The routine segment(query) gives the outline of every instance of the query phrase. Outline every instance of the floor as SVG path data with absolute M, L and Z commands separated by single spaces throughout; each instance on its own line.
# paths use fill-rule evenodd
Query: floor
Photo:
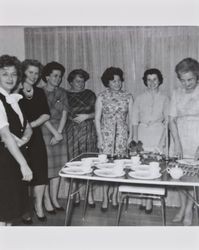
M 71 226 L 115 226 L 117 211 L 109 205 L 109 209 L 105 213 L 101 212 L 100 208 L 101 204 L 100 202 L 96 202 L 96 208 L 87 208 L 86 216 L 84 220 L 82 219 L 83 207 L 83 202 L 82 200 L 79 207 L 75 207 L 72 216 Z M 127 212 L 123 211 L 120 222 L 120 226 L 162 226 L 161 208 L 156 206 L 153 207 L 153 212 L 150 214 L 146 214 L 142 211 L 139 210 L 138 205 L 130 204 Z M 35 215 L 33 217 L 33 224 L 30 226 L 64 226 L 65 211 L 61 211 L 54 215 L 50 215 L 46 213 L 47 218 L 47 222 L 39 222 Z M 173 218 L 178 209 L 176 208 L 166 207 L 166 218 L 167 226 L 183 226 L 183 223 L 172 223 Z M 197 226 L 197 222 L 195 213 L 194 212 L 193 226 Z M 20 221 L 15 222 L 15 226 L 26 226 Z M 65 201 L 61 200 L 61 204 L 65 207 Z

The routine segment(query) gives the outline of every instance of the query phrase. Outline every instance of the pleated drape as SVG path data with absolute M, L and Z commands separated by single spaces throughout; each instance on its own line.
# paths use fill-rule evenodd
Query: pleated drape
M 161 70 L 164 78 L 164 82 L 161 86 L 162 91 L 169 96 L 178 83 L 174 70 L 177 63 L 185 57 L 192 57 L 199 60 L 199 27 L 167 26 L 169 27 L 129 26 L 68 26 L 66 27 L 26 27 L 24 31 L 25 35 L 25 50 L 26 58 L 30 58 L 37 59 L 44 64 L 53 60 L 60 62 L 66 67 L 66 73 L 62 83 L 63 88 L 68 88 L 66 78 L 68 73 L 75 68 L 82 68 L 89 72 L 90 78 L 87 83 L 87 87 L 94 91 L 97 94 L 104 89 L 100 79 L 103 71 L 108 67 L 113 66 L 120 67 L 124 70 L 125 78 L 124 89 L 128 90 L 135 97 L 139 94 L 144 91 L 145 87 L 142 81 L 143 72 L 148 68 L 155 67 Z M 178 204 L 177 197 L 175 192 L 169 192 L 169 197 L 167 201 L 168 206 Z M 96 190 L 96 199 L 101 198 L 101 193 Z

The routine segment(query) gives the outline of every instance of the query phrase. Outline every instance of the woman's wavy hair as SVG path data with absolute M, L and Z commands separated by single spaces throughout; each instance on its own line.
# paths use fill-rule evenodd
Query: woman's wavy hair
M 67 81 L 70 83 L 74 80 L 76 76 L 80 76 L 79 77 L 84 79 L 85 83 L 89 78 L 89 75 L 85 70 L 81 69 L 76 69 L 74 70 L 73 70 L 68 74 Z
M 145 86 L 149 86 L 147 84 L 147 76 L 150 75 L 154 74 L 157 75 L 157 76 L 159 80 L 159 87 L 163 82 L 163 76 L 160 70 L 156 68 L 149 68 L 151 69 L 147 69 L 144 73 L 143 78 L 142 78 L 145 85 Z
M 22 75 L 22 65 L 20 61 L 17 57 L 13 56 L 11 56 L 6 54 L 1 56 L 0 57 L 0 68 L 8 67 L 13 66 L 16 68 L 17 72 L 17 83 L 15 87 L 20 83 Z
M 196 74 L 197 79 L 199 79 L 199 63 L 196 59 L 190 58 L 185 58 L 182 60 L 176 65 L 175 70 L 176 73 L 178 78 L 180 79 L 180 74 L 183 73 L 192 72 L 195 76 Z
M 101 80 L 104 86 L 107 87 L 109 86 L 109 81 L 114 79 L 114 75 L 115 75 L 119 76 L 121 81 L 123 82 L 124 81 L 123 72 L 120 68 L 114 67 L 110 67 L 108 68 L 104 71 L 104 72 L 101 77 Z
M 26 77 L 25 72 L 28 68 L 30 66 L 34 66 L 38 68 L 39 70 L 39 76 L 37 81 L 36 81 L 34 85 L 37 85 L 41 79 L 42 74 L 43 66 L 38 60 L 34 59 L 25 59 L 22 63 L 22 84 L 25 81 Z

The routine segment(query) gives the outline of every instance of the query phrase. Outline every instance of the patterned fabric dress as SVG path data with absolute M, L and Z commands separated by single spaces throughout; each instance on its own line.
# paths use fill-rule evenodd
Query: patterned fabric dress
M 42 128 L 43 135 L 47 150 L 48 162 L 48 177 L 50 178 L 57 177 L 59 171 L 64 165 L 67 161 L 66 137 L 65 131 L 63 129 L 63 140 L 59 142 L 60 143 L 54 145 L 50 145 L 50 142 L 53 136 L 51 132 L 47 129 L 45 125 L 43 125 Z M 68 103 L 66 90 L 62 88 L 58 88 L 51 92 L 46 89 L 44 89 L 46 94 L 49 107 L 51 115 L 50 121 L 53 126 L 57 129 L 58 129 L 62 115 L 63 110 L 67 111 L 68 107 Z
M 88 119 L 78 124 L 71 119 L 75 118 L 76 114 L 92 114 L 95 110 L 95 106 L 96 96 L 90 89 L 86 89 L 80 92 L 73 92 L 67 91 L 68 101 L 70 112 L 69 111 L 66 127 L 68 160 L 70 160 L 75 157 L 82 153 L 87 152 L 97 152 L 96 135 L 96 131 L 94 123 L 94 119 Z
M 117 92 L 113 92 L 108 89 L 98 95 L 102 98 L 102 111 L 101 128 L 103 143 L 103 153 L 108 154 L 112 154 L 112 153 L 116 154 L 125 155 L 127 152 L 128 127 L 127 120 L 126 122 L 128 111 L 128 107 L 131 95 L 124 91 Z
M 188 158 L 194 158 L 195 153 L 197 148 L 199 145 L 199 87 L 198 85 L 192 93 L 187 93 L 181 88 L 178 89 L 174 92 L 171 100 L 170 111 L 169 115 L 172 117 L 176 117 L 177 119 L 177 126 L 179 135 L 183 150 L 183 157 Z

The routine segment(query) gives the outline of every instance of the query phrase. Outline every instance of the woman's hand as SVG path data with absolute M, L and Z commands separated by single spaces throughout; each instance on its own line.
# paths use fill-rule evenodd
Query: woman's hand
M 194 158 L 195 160 L 199 160 L 199 145 L 196 150 Z
M 27 181 L 31 181 L 33 177 L 32 171 L 31 170 L 27 164 L 28 163 L 25 164 L 20 166 L 20 169 L 23 177 L 22 180 Z
M 103 143 L 102 136 L 98 136 L 97 146 L 100 152 L 101 151 L 103 150 Z
M 63 140 L 63 138 L 62 134 L 57 132 L 57 134 L 56 132 L 54 136 L 55 138 L 58 142 L 62 140 Z
M 57 141 L 55 137 L 52 137 L 51 142 L 50 140 L 50 145 L 52 145 L 52 146 L 57 144 L 61 141 Z
M 184 158 L 183 157 L 183 151 L 182 146 L 180 142 L 176 143 L 175 142 L 175 147 L 174 148 L 175 152 L 175 156 L 176 156 L 180 159 Z
M 76 117 L 74 118 L 73 119 L 74 122 L 79 123 L 80 123 L 88 119 L 89 117 L 89 115 L 87 114 L 76 114 Z
M 132 137 L 129 137 L 127 140 L 127 147 L 129 150 L 131 142 L 133 141 Z

